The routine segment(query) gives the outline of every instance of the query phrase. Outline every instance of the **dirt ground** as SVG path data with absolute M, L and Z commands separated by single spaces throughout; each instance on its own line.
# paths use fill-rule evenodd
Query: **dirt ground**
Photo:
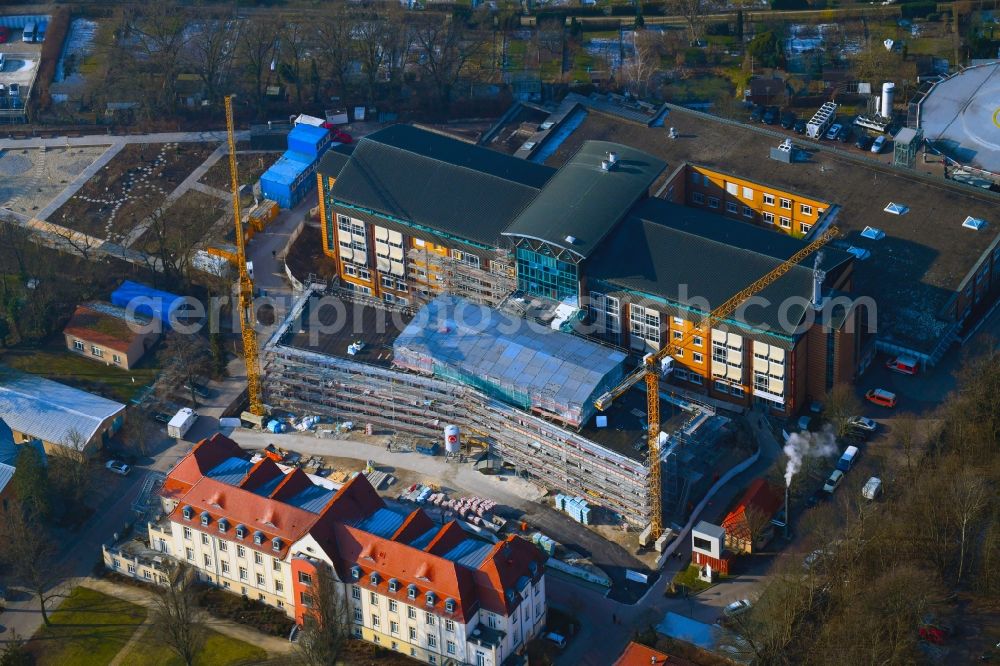
M 240 183 L 241 185 L 255 183 L 265 171 L 281 157 L 282 152 L 263 152 L 243 153 L 237 152 L 237 165 Z M 208 169 L 199 182 L 228 192 L 230 188 L 229 160 L 227 154 L 221 159 Z
M 311 273 L 315 274 L 325 279 L 331 279 L 336 273 L 335 261 L 323 253 L 321 231 L 319 227 L 311 226 L 307 224 L 300 235 L 290 249 L 285 261 L 293 275 L 300 279 L 304 278 Z
M 165 197 L 215 150 L 214 144 L 128 144 L 71 198 L 50 216 L 49 221 L 96 237 L 119 240 L 164 202 Z
M 28 149 L 8 150 L 0 152 L 0 206 L 29 216 L 43 207 L 100 156 L 107 148 L 102 146 L 89 146 L 64 149 Z
M 215 197 L 193 190 L 189 190 L 173 203 L 166 211 L 165 218 L 167 225 L 164 230 L 166 244 L 170 247 L 181 247 L 185 243 L 190 243 L 212 236 L 213 229 L 228 210 L 226 202 Z M 157 231 L 151 228 L 144 233 L 132 247 L 147 252 L 154 253 L 158 250 Z

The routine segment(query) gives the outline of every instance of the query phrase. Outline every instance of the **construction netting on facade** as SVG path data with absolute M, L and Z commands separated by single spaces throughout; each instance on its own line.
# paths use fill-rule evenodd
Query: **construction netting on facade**
M 593 399 L 622 378 L 625 354 L 593 342 L 453 296 L 444 295 L 429 301 L 393 343 L 393 362 L 396 366 L 472 386 L 489 396 L 520 408 L 550 415 L 573 427 L 583 425 L 594 412 Z

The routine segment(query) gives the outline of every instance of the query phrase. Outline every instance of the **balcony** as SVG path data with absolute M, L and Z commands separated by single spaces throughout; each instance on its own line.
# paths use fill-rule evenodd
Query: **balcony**
M 479 624 L 467 634 L 467 642 L 476 645 L 494 650 L 502 645 L 503 639 L 507 633 L 497 629 L 491 628 L 483 624 Z

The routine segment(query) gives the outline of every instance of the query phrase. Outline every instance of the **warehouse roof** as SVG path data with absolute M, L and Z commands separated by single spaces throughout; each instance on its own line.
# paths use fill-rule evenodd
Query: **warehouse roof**
M 492 246 L 499 244 L 501 233 L 522 208 L 534 198 L 553 173 L 553 169 L 501 154 L 491 150 L 406 125 L 395 125 L 361 138 L 349 159 L 339 170 L 334 159 L 321 161 L 320 168 L 325 175 L 337 176 L 331 191 L 334 198 L 339 202 Z
M 126 405 L 34 375 L 24 374 L 3 367 L 0 371 L 0 416 L 11 429 L 54 444 L 67 445 L 75 433 L 81 435 L 88 444 L 103 423 L 109 418 L 122 413 Z
M 522 211 L 503 235 L 538 240 L 572 252 L 582 258 L 589 256 L 608 233 L 638 200 L 647 194 L 650 188 L 666 167 L 665 162 L 637 149 L 604 141 L 586 141 L 548 182 L 537 197 Z M 616 161 L 608 168 L 603 167 L 612 152 L 617 155 Z
M 564 333 L 458 298 L 446 295 L 437 297 L 422 308 L 394 342 L 394 363 L 408 367 L 414 362 L 426 359 L 422 366 L 433 368 L 435 374 L 448 374 L 450 367 L 465 377 L 475 377 L 484 386 L 488 384 L 507 388 L 508 393 L 543 397 L 551 405 L 547 411 L 574 406 L 589 408 L 593 394 L 621 375 L 625 354 L 573 335 Z
M 837 219 L 846 243 L 871 251 L 870 259 L 854 262 L 853 290 L 874 297 L 878 304 L 878 334 L 881 339 L 913 348 L 933 349 L 946 329 L 941 312 L 970 278 L 970 272 L 1000 239 L 1000 220 L 996 195 L 942 181 L 929 179 L 864 158 L 851 157 L 839 150 L 810 150 L 808 161 L 788 165 L 768 158 L 769 150 L 781 141 L 767 130 L 735 123 L 671 106 L 664 124 L 675 128 L 680 138 L 671 140 L 663 127 L 652 128 L 591 111 L 578 129 L 566 138 L 547 163 L 555 167 L 564 163 L 589 139 L 603 139 L 637 146 L 673 164 L 694 163 L 837 204 L 841 209 Z M 967 215 L 992 223 L 980 232 L 961 227 Z M 906 205 L 910 212 L 900 217 L 883 211 L 891 200 Z M 885 237 L 876 241 L 861 235 L 868 225 L 885 231 Z M 814 144 L 803 139 L 794 140 L 807 149 Z
M 769 272 L 804 246 L 805 242 L 783 234 L 707 212 L 657 199 L 648 199 L 634 208 L 632 213 L 595 253 L 588 264 L 587 277 L 689 306 L 702 312 L 718 306 L 751 283 Z M 757 295 L 769 301 L 770 305 L 747 308 L 745 323 L 780 333 L 791 334 L 779 315 L 780 305 L 789 297 L 810 298 L 812 290 L 812 259 L 808 258 Z M 829 272 L 850 260 L 850 254 L 827 248 L 820 266 Z M 804 311 L 802 304 L 788 307 L 787 319 L 793 324 L 799 321 Z M 706 270 L 706 267 L 722 267 L 726 270 Z

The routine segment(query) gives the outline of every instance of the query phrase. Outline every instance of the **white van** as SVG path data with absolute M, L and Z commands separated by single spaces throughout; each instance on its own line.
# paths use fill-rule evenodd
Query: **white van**
M 837 463 L 836 468 L 842 472 L 846 472 L 850 470 L 858 453 L 858 448 L 852 445 L 847 448 Z
M 35 22 L 29 22 L 24 26 L 22 37 L 22 41 L 26 43 L 33 43 L 36 41 L 37 31 L 37 27 Z

